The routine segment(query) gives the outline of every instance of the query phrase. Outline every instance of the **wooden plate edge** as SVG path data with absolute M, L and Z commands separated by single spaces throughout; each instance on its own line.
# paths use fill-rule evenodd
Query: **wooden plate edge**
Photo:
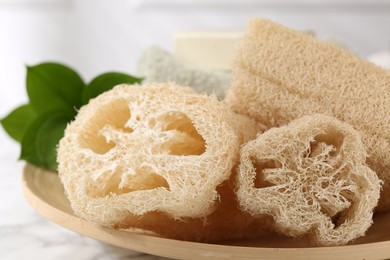
M 30 165 L 26 165 L 23 174 L 22 186 L 24 195 L 31 206 L 34 209 L 44 217 L 58 225 L 69 230 L 112 245 L 128 249 L 150 254 L 178 259 L 287 259 L 300 259 L 304 258 L 311 259 L 344 259 L 348 258 L 353 259 L 384 259 L 390 257 L 390 241 L 386 241 L 366 244 L 335 247 L 297 248 L 269 248 L 208 244 L 175 240 L 140 234 L 127 232 L 98 226 L 92 223 L 64 212 L 52 206 L 40 198 L 31 190 L 28 176 L 35 167 Z

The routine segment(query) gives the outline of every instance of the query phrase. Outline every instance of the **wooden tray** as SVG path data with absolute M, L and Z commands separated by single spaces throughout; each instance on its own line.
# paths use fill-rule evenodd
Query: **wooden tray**
M 339 247 L 306 247 L 306 242 L 302 240 L 295 240 L 275 235 L 260 238 L 248 241 L 234 241 L 218 244 L 208 244 L 182 241 L 163 238 L 140 232 L 132 231 L 122 231 L 98 226 L 75 216 L 64 193 L 63 188 L 56 173 L 44 170 L 31 165 L 26 165 L 23 178 L 23 187 L 25 196 L 33 208 L 49 220 L 65 228 L 97 240 L 120 247 L 155 255 L 179 259 L 289 259 L 381 259 L 390 258 L 390 213 L 377 215 L 374 219 L 374 225 L 370 228 L 365 237 L 357 239 L 353 244 Z

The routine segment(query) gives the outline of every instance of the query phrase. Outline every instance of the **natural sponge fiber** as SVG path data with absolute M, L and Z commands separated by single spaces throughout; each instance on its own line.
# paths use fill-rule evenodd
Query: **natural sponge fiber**
M 207 70 L 198 68 L 182 62 L 175 57 L 170 53 L 163 49 L 155 46 L 151 46 L 143 52 L 137 63 L 137 73 L 144 77 L 143 84 L 148 85 L 155 82 L 162 83 L 173 82 L 180 85 L 192 87 L 196 92 L 216 95 L 219 99 L 223 99 L 225 97 L 225 93 L 231 84 L 231 73 L 223 70 Z
M 361 60 L 352 53 L 331 44 L 264 19 L 254 19 L 250 23 L 237 52 L 233 66 L 234 81 L 227 97 L 227 101 L 235 111 L 248 115 L 269 127 L 283 125 L 301 116 L 316 113 L 321 113 L 331 115 L 350 124 L 357 130 L 363 133 L 363 141 L 367 148 L 368 156 L 367 163 L 378 175 L 384 182 L 383 189 L 379 205 L 377 209 L 382 211 L 390 209 L 390 74 L 385 70 L 369 62 Z
M 258 128 L 254 121 L 232 112 L 226 105 L 212 97 L 195 93 L 192 89 L 170 84 L 139 86 L 120 85 L 94 99 L 87 105 L 81 108 L 76 118 L 67 128 L 58 148 L 59 175 L 75 214 L 90 221 L 107 226 L 136 227 L 145 227 L 159 231 L 150 223 L 159 223 L 159 216 L 168 216 L 167 221 L 188 218 L 204 218 L 216 210 L 218 197 L 217 186 L 228 181 L 234 164 L 238 161 L 240 144 L 255 137 Z M 193 239 L 190 233 L 185 239 Z M 143 219 L 149 223 L 139 224 Z M 203 239 L 198 233 L 196 239 Z M 160 228 L 165 223 L 160 221 Z
M 272 128 L 243 146 L 240 153 L 240 164 L 238 170 L 238 185 L 237 196 L 242 209 L 256 216 L 265 214 L 273 216 L 275 223 L 275 229 L 284 234 L 292 237 L 307 236 L 316 244 L 329 246 L 345 244 L 364 234 L 372 223 L 373 210 L 377 204 L 379 197 L 381 182 L 375 173 L 365 164 L 366 156 L 365 147 L 362 142 L 359 133 L 346 123 L 340 121 L 335 118 L 319 114 L 296 119 L 286 126 L 278 128 Z
M 186 218 L 174 219 L 166 214 L 158 212 L 152 212 L 142 215 L 142 217 L 130 215 L 125 219 L 114 226 L 115 228 L 122 229 L 133 228 L 152 231 L 161 236 L 175 239 L 206 242 L 211 242 L 257 238 L 263 236 L 267 236 L 273 233 L 272 219 L 270 216 L 254 217 L 247 212 L 240 210 L 235 192 L 236 186 L 235 173 L 234 171 L 230 178 L 216 188 L 220 198 L 216 201 L 215 210 L 211 214 L 203 218 Z

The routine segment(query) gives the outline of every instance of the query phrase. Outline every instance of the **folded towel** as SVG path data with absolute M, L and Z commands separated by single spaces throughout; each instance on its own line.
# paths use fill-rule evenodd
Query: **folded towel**
M 137 74 L 142 76 L 145 78 L 143 84 L 147 85 L 151 83 L 162 83 L 173 82 L 180 85 L 192 87 L 196 92 L 216 95 L 220 99 L 224 99 L 226 90 L 230 87 L 231 81 L 231 73 L 224 70 L 208 70 L 197 68 L 188 64 L 185 64 L 176 59 L 172 54 L 156 46 L 152 46 L 145 50 L 139 59 L 137 65 Z

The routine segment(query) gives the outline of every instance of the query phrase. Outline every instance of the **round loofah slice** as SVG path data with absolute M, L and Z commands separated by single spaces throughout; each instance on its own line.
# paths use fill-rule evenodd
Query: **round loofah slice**
M 252 141 L 245 144 L 241 150 L 241 159 L 239 167 L 237 196 L 242 209 L 254 215 L 260 215 L 265 214 L 273 216 L 275 223 L 275 229 L 288 236 L 296 237 L 301 236 L 309 236 L 315 244 L 328 246 L 345 244 L 364 234 L 372 223 L 373 211 L 378 202 L 381 182 L 375 173 L 365 165 L 366 155 L 365 148 L 357 131 L 347 124 L 332 117 L 318 114 L 297 119 L 286 126 L 278 128 L 272 128 Z
M 229 179 L 233 166 L 238 161 L 240 144 L 256 136 L 258 128 L 254 121 L 230 111 L 226 105 L 212 97 L 198 94 L 189 88 L 168 84 L 140 86 L 121 85 L 101 95 L 80 109 L 75 121 L 68 126 L 58 148 L 59 175 L 72 206 L 77 215 L 93 222 L 107 226 L 131 227 L 140 225 L 137 221 L 142 221 L 141 215 L 149 223 L 158 223 L 159 215 L 167 216 L 171 219 L 205 217 L 214 211 L 218 197 L 217 186 Z M 141 225 L 153 229 L 153 225 Z

